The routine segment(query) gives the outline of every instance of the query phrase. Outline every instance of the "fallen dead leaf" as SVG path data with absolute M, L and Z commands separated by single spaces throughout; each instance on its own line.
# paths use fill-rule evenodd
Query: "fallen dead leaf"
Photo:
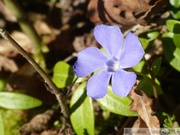
M 2 13 L 6 19 L 7 20 L 11 22 L 15 22 L 18 20 L 16 18 L 11 12 L 4 4 L 1 0 L 0 1 L 0 13 Z
M 3 68 L 5 71 L 15 72 L 18 71 L 18 68 L 15 62 L 12 60 L 6 57 L 0 55 L 0 72 Z
M 135 90 L 136 86 L 131 90 L 131 91 L 129 95 L 129 96 L 133 101 L 130 106 L 130 110 L 135 111 L 138 113 L 139 127 L 137 128 L 148 128 L 152 130 L 156 130 L 160 128 L 160 124 L 158 119 L 155 115 L 154 117 L 152 107 L 153 100 L 147 96 L 144 92 L 137 91 Z
M 14 31 L 11 35 L 14 40 L 25 50 L 29 53 L 32 53 L 33 49 L 32 51 L 32 44 L 29 38 L 23 33 L 18 31 Z M 0 54 L 4 56 L 11 57 L 13 57 L 17 55 L 18 53 L 18 51 L 9 43 L 10 42 L 4 39 L 1 39 L 0 42 Z
M 132 3 L 132 0 L 103 0 L 101 1 L 97 0 L 90 0 L 88 7 L 88 13 L 90 20 L 94 23 L 114 23 L 127 26 L 131 26 L 137 24 L 146 25 L 149 20 L 150 22 L 151 18 L 151 17 L 155 17 L 153 15 L 160 11 L 160 9 L 166 5 L 168 1 L 166 0 L 134 0 Z
M 90 32 L 88 35 L 87 33 L 82 36 L 79 36 L 75 37 L 74 41 L 73 42 L 73 46 L 76 52 L 80 52 L 81 51 L 87 47 L 93 46 L 97 46 L 98 48 L 98 43 L 96 41 L 93 36 L 93 32 Z
M 53 116 L 55 112 L 54 110 L 48 110 L 44 112 L 44 113 L 36 115 L 30 122 L 23 125 L 20 129 L 20 131 L 21 135 L 25 135 L 35 132 L 40 132 L 44 130 L 48 129 L 49 125 L 48 125 Z

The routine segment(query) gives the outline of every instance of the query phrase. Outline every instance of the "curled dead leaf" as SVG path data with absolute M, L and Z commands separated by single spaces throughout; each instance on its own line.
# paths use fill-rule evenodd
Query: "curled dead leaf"
M 136 85 L 131 91 L 129 95 L 129 97 L 133 100 L 130 106 L 130 110 L 135 111 L 138 113 L 138 117 L 140 124 L 139 122 L 139 127 L 137 128 L 144 128 L 146 127 L 150 129 L 155 129 L 156 131 L 159 127 L 160 129 L 160 124 L 158 119 L 155 115 L 154 117 L 152 107 L 153 100 L 147 96 L 144 92 L 136 91 Z

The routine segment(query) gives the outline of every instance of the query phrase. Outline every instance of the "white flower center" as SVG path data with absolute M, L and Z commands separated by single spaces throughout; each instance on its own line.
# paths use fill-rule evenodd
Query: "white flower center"
M 109 72 L 115 72 L 119 70 L 120 68 L 120 62 L 116 59 L 115 58 L 108 60 L 106 63 L 107 67 Z

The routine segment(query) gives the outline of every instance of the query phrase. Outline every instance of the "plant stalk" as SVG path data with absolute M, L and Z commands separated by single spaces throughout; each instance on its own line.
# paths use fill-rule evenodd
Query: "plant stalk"
M 1 36 L 5 39 L 9 41 L 19 52 L 35 69 L 41 76 L 44 80 L 45 82 L 48 86 L 53 94 L 55 94 L 56 97 L 61 108 L 61 112 L 62 112 L 65 118 L 69 120 L 69 113 L 68 108 L 66 104 L 65 99 L 63 95 L 62 90 L 61 92 L 53 82 L 51 79 L 46 73 L 35 61 L 19 44 L 10 36 L 6 30 L 0 29 L 0 36 Z

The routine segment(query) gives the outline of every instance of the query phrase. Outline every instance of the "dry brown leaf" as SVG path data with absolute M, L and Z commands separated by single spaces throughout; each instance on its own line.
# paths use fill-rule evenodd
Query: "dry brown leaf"
M 18 68 L 14 61 L 6 57 L 0 55 L 0 70 L 1 72 L 2 68 L 6 71 L 15 72 L 19 69 Z
M 40 35 L 42 38 L 44 43 L 47 44 L 53 41 L 53 39 L 54 41 L 56 37 L 59 33 L 60 35 L 60 30 L 50 27 L 45 21 L 41 20 L 37 20 L 36 22 L 35 20 L 34 26 L 39 36 Z
M 87 47 L 94 46 L 98 46 L 98 44 L 94 38 L 93 36 L 93 32 L 91 32 L 89 33 L 87 35 L 87 33 L 82 36 L 76 36 L 73 42 L 73 46 L 76 52 L 80 52 L 81 51 Z
M 134 129 L 136 130 L 133 130 L 132 135 L 138 135 L 139 133 L 143 133 L 145 135 L 154 135 L 152 134 L 151 134 L 150 129 L 149 131 L 146 124 L 139 116 L 138 118 L 134 123 L 132 127 L 132 129 Z M 158 129 L 154 130 L 154 131 L 158 131 L 156 130 Z M 156 135 L 158 135 L 157 133 Z
M 43 131 L 40 135 L 63 135 L 59 133 L 55 130 L 47 130 Z
M 130 104 L 130 108 L 132 111 L 136 111 L 138 114 L 140 125 L 139 123 L 139 128 L 144 128 L 145 126 L 144 124 L 148 125 L 147 126 L 147 128 L 152 129 L 157 130 L 157 128 L 160 128 L 160 124 L 158 119 L 157 117 L 152 115 L 153 112 L 152 107 L 153 100 L 151 98 L 147 97 L 147 95 L 143 92 L 140 93 L 139 91 L 135 91 L 135 87 L 130 93 L 129 96 L 133 101 L 131 105 Z M 143 121 L 140 120 L 142 119 Z
M 137 24 L 145 25 L 155 13 L 157 13 L 163 6 L 167 4 L 168 1 L 166 0 L 133 0 L 133 3 L 132 0 L 101 0 L 103 1 L 95 0 L 91 0 L 89 3 L 88 8 L 88 12 L 90 20 L 95 23 L 117 23 L 123 25 L 129 26 Z M 161 8 L 158 7 L 162 6 L 161 7 Z
M 32 44 L 29 38 L 23 33 L 18 31 L 14 31 L 11 35 L 14 40 L 24 49 L 29 53 L 32 53 L 33 49 L 32 51 L 32 45 L 30 44 Z M 0 54 L 4 55 L 2 56 L 12 57 L 16 56 L 18 53 L 18 52 L 7 40 L 3 39 L 1 39 L 0 42 Z
M 21 135 L 25 135 L 35 132 L 40 132 L 44 130 L 48 129 L 48 124 L 52 118 L 55 113 L 55 111 L 53 110 L 48 110 L 44 112 L 44 113 L 36 115 L 30 122 L 24 125 L 20 128 Z
M 0 1 L 0 13 L 2 13 L 6 19 L 7 20 L 12 22 L 16 22 L 18 20 L 16 18 L 11 12 L 4 4 L 1 0 Z

